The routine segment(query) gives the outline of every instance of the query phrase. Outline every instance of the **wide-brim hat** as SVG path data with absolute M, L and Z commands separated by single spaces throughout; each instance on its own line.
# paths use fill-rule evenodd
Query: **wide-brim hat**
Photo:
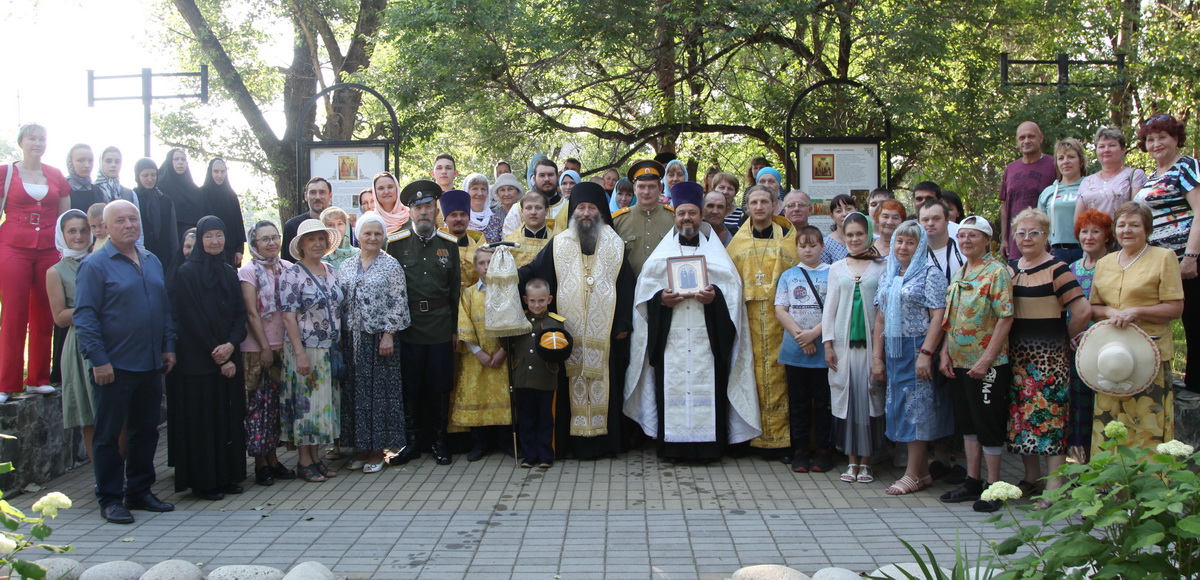
M 1106 320 L 1091 327 L 1081 338 L 1076 355 L 1076 369 L 1082 381 L 1096 392 L 1113 396 L 1131 396 L 1146 390 L 1153 382 L 1159 373 L 1161 361 L 1159 349 L 1152 338 L 1135 324 L 1120 328 L 1112 320 Z
M 307 234 L 322 231 L 327 232 L 328 236 L 328 246 L 325 253 L 322 257 L 331 253 L 340 247 L 343 235 L 335 229 L 324 225 L 320 220 L 311 218 L 303 221 L 298 228 L 296 236 L 291 241 L 289 245 L 289 250 L 292 255 L 299 259 L 301 255 L 299 248 L 300 241 Z
M 553 328 L 542 331 L 538 336 L 536 349 L 538 354 L 543 360 L 553 363 L 565 363 L 569 358 L 573 348 L 573 339 L 570 333 L 561 328 Z
M 405 186 L 401 191 L 399 196 L 402 203 L 406 206 L 411 207 L 435 201 L 442 195 L 441 187 L 435 182 L 431 180 L 417 180 Z

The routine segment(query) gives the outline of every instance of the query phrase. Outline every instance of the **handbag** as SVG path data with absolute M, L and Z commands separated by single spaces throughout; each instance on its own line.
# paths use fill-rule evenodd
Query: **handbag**
M 349 366 L 346 364 L 342 350 L 340 346 L 340 337 L 334 335 L 329 351 L 331 370 L 332 377 L 340 381 L 349 377 Z M 331 322 L 335 319 L 330 306 L 331 300 L 325 288 L 315 277 L 302 263 L 296 262 L 303 269 L 325 299 L 325 306 Z

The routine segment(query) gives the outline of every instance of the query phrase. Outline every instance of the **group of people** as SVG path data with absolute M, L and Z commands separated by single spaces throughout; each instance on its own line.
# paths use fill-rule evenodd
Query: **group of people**
M 1195 316 L 1197 238 L 1190 224 L 1200 197 L 1200 165 L 1181 153 L 1183 124 L 1159 114 L 1138 127 L 1137 142 L 1158 164 L 1151 174 L 1124 166 L 1125 135 L 1108 126 L 1095 135 L 1100 172 L 1085 176 L 1086 150 L 1076 139 L 1063 139 L 1045 156 L 1038 126 L 1022 122 L 1016 135 L 1022 156 L 1004 171 L 1000 222 L 965 213 L 960 200 L 929 181 L 917 184 L 907 205 L 882 188 L 861 201 L 843 194 L 821 204 L 836 225 L 828 232 L 807 223 L 817 205 L 762 160 L 744 193 L 736 176 L 713 170 L 696 184 L 678 159 L 639 160 L 622 176 L 612 168 L 587 181 L 577 160 L 531 159 L 522 184 L 507 161 L 458 181 L 455 158 L 439 154 L 427 179 L 404 183 L 382 171 L 359 196 L 360 216 L 332 206 L 330 182 L 317 176 L 305 183 L 307 211 L 280 226 L 264 220 L 244 229 L 223 160 L 210 162 L 204 188 L 192 182 L 184 152 L 173 149 L 161 167 L 139 160 L 136 190 L 121 189 L 106 149 L 100 178 L 90 183 L 91 150 L 72 148 L 70 180 L 41 162 L 46 130 L 36 125 L 21 128 L 22 160 L 5 168 L 5 222 L 0 228 L 0 259 L 10 265 L 0 283 L 6 303 L 20 295 L 19 308 L 5 308 L 0 387 L 20 384 L 20 346 L 30 331 L 29 386 L 49 385 L 50 322 L 65 330 L 60 366 L 65 421 L 88 432 L 103 517 L 114 522 L 133 522 L 129 509 L 173 510 L 151 492 L 160 400 L 166 384 L 169 462 L 175 469 L 175 489 L 213 500 L 241 492 L 250 455 L 258 485 L 296 477 L 318 483 L 339 476 L 325 461 L 334 453 L 353 453 L 347 467 L 370 474 L 429 455 L 441 466 L 463 449 L 471 462 L 496 449 L 518 456 L 521 466 L 550 468 L 558 458 L 606 458 L 651 438 L 664 460 L 701 462 L 753 451 L 799 472 L 827 472 L 846 455 L 845 483 L 873 483 L 872 462 L 891 441 L 906 459 L 905 474 L 886 490 L 895 496 L 925 490 L 937 476 L 962 484 L 940 498 L 993 512 L 999 504 L 979 499 L 986 481 L 997 481 L 1003 451 L 1023 457 L 1026 493 L 1063 484 L 1041 474 L 1040 457 L 1052 472 L 1071 455 L 1086 462 L 1096 425 L 1120 414 L 1132 418 L 1130 442 L 1147 446 L 1173 437 L 1170 320 Z M 1128 367 L 1152 371 L 1137 394 L 1094 394 L 1090 384 L 1129 384 L 1108 367 L 1076 373 L 1073 361 L 1080 338 L 1093 324 L 1140 330 L 1158 348 L 1152 361 L 1130 350 Z M 299 451 L 294 471 L 276 455 L 283 444 Z M 965 452 L 965 467 L 951 469 L 957 449 Z M 46 259 L 52 238 L 58 260 Z M 996 241 L 1009 262 L 993 256 Z M 40 227 L 57 219 L 53 235 Z

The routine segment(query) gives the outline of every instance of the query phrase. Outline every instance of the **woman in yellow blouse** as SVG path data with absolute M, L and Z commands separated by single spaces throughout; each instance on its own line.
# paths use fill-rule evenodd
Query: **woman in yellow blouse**
M 1182 315 L 1184 294 L 1179 264 L 1174 252 L 1164 248 L 1148 245 L 1148 236 L 1152 229 L 1152 217 L 1148 208 L 1139 202 L 1127 202 L 1119 207 L 1115 215 L 1115 233 L 1122 250 L 1107 255 L 1097 263 L 1091 296 L 1093 321 L 1112 319 L 1120 327 L 1135 324 L 1156 340 L 1163 365 L 1152 385 L 1146 391 L 1129 397 L 1119 397 L 1096 393 L 1092 452 L 1098 451 L 1100 443 L 1104 440 L 1103 427 L 1109 420 L 1119 420 L 1129 428 L 1128 443 L 1147 448 L 1174 438 L 1173 396 L 1170 390 L 1170 366 L 1173 355 L 1173 343 L 1170 322 Z

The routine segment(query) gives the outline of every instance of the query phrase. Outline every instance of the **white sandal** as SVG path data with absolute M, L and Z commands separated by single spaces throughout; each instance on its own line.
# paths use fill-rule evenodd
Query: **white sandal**
M 874 480 L 871 465 L 859 465 L 859 472 L 857 476 L 857 483 L 872 483 Z
M 846 482 L 855 482 L 857 478 L 857 473 L 860 466 L 852 463 L 848 465 L 847 471 L 843 473 L 840 477 L 841 481 Z

